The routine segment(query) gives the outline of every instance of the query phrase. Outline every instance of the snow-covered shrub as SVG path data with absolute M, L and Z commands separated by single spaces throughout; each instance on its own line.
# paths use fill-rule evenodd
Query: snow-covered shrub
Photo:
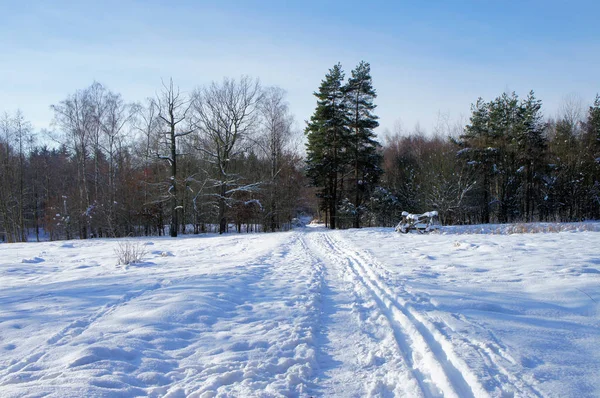
M 117 265 L 128 265 L 142 262 L 142 259 L 147 253 L 145 246 L 140 242 L 119 242 L 118 246 L 114 250 L 117 257 Z

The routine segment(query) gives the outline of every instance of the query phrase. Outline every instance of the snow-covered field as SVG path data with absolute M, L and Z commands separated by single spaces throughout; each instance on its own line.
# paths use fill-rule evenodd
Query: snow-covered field
M 600 397 L 600 232 L 571 232 L 505 235 L 457 233 L 400 235 L 389 229 L 330 231 L 317 227 L 285 233 L 138 239 L 148 251 L 142 264 L 118 267 L 114 250 L 121 240 L 97 240 L 0 245 L 0 396 L 109 397 L 130 396 L 207 397 L 211 396 L 420 397 Z

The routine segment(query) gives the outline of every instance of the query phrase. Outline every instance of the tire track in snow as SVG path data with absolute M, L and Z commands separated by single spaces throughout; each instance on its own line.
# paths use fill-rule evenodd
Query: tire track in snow
M 364 322 L 364 313 L 355 311 L 361 307 L 368 308 L 368 302 L 357 294 L 352 281 L 352 287 L 348 291 L 348 281 L 344 280 L 341 269 L 332 270 L 330 258 L 323 253 L 322 244 L 309 238 L 319 233 L 303 234 L 302 243 L 305 251 L 310 257 L 314 267 L 318 269 L 322 277 L 321 304 L 317 350 L 319 358 L 319 372 L 315 377 L 315 387 L 311 396 L 374 396 L 405 396 L 397 393 L 400 386 L 410 391 L 406 396 L 422 398 L 417 381 L 405 361 L 400 359 L 403 355 L 389 341 L 383 342 L 373 337 L 377 325 Z M 378 310 L 374 319 L 381 315 Z
M 458 340 L 466 346 L 482 359 L 487 375 L 492 378 L 492 382 L 496 388 L 503 396 L 515 396 L 540 397 L 546 396 L 531 384 L 533 383 L 528 382 L 517 372 L 510 372 L 509 366 L 518 366 L 517 361 L 507 352 L 507 348 L 502 344 L 490 330 L 479 324 L 468 320 L 463 316 L 456 318 L 463 323 L 479 330 L 486 335 L 485 341 L 475 336 L 470 336 L 466 338 L 459 335 Z M 446 324 L 446 327 L 455 332 L 453 328 Z
M 464 369 L 463 373 L 468 374 L 470 378 L 476 379 L 475 374 L 468 367 L 464 361 L 456 355 L 454 346 L 449 339 L 455 338 L 471 350 L 483 360 L 485 372 L 488 380 L 492 382 L 494 386 L 503 397 L 509 397 L 515 395 L 520 396 L 543 397 L 543 394 L 521 376 L 509 370 L 508 366 L 517 365 L 516 360 L 508 353 L 506 348 L 491 331 L 479 324 L 468 320 L 463 316 L 454 317 L 459 321 L 464 323 L 483 332 L 487 337 L 485 341 L 471 335 L 464 337 L 459 334 L 452 336 L 443 330 L 423 314 L 414 309 L 408 302 L 392 292 L 389 293 L 396 298 L 397 302 L 428 329 L 431 334 L 453 358 L 453 362 L 457 363 L 460 369 Z M 377 279 L 390 280 L 389 271 L 371 255 L 366 252 L 345 248 L 345 252 L 350 252 L 362 262 L 372 266 L 366 268 Z M 415 302 L 422 302 L 422 296 L 416 296 L 399 286 L 405 296 Z M 443 325 L 454 333 L 456 333 L 454 329 L 442 320 Z M 438 307 L 426 299 L 433 308 Z M 499 377 L 493 377 L 495 373 Z
M 375 380 L 375 384 L 381 384 L 377 391 L 371 392 L 369 396 L 383 396 L 396 395 L 414 397 L 431 397 L 430 389 L 427 385 L 426 377 L 420 370 L 412 365 L 406 338 L 401 330 L 394 326 L 393 320 L 383 304 L 354 270 L 350 269 L 350 275 L 346 272 L 349 267 L 342 252 L 332 253 L 332 248 L 324 238 L 328 233 L 316 232 L 307 236 L 317 237 L 309 240 L 313 243 L 309 249 L 313 252 L 317 251 L 321 253 L 318 257 L 320 262 L 327 264 L 333 263 L 341 266 L 340 273 L 352 276 L 351 288 L 357 297 L 363 298 L 365 294 L 357 289 L 356 283 L 360 283 L 367 290 L 366 295 L 369 300 L 374 300 L 376 310 L 370 310 L 383 318 L 385 327 L 389 328 L 394 344 L 390 346 L 378 343 L 378 348 L 393 351 L 383 355 L 390 358 L 399 358 L 398 363 L 392 364 L 395 369 L 385 369 L 389 372 L 405 374 L 404 380 L 397 381 L 397 385 L 388 385 L 380 380 Z M 375 377 L 383 378 L 387 374 L 376 374 L 371 367 L 363 370 Z M 398 391 L 399 386 L 404 387 L 404 391 Z M 359 379 L 359 375 L 355 375 L 354 381 Z
M 331 237 L 330 232 L 323 235 L 324 244 L 333 252 L 335 257 L 345 264 L 357 277 L 360 282 L 369 290 L 388 319 L 393 329 L 399 346 L 411 366 L 425 395 L 431 397 L 441 396 L 450 397 L 465 397 L 484 396 L 488 394 L 477 381 L 474 375 L 467 373 L 468 369 L 465 364 L 459 364 L 456 356 L 449 348 L 450 343 L 438 341 L 439 337 L 400 303 L 392 292 L 370 268 L 369 264 L 352 251 L 343 247 Z

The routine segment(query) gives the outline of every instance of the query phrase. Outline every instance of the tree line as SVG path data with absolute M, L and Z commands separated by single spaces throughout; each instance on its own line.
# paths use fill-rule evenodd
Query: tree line
M 312 199 L 304 179 L 302 158 L 298 149 L 298 136 L 284 90 L 277 87 L 262 87 L 258 80 L 243 76 L 239 79 L 226 79 L 196 89 L 188 94 L 182 93 L 171 81 L 164 82 L 156 96 L 141 103 L 127 103 L 120 95 L 97 83 L 73 93 L 51 107 L 54 113 L 53 129 L 36 134 L 21 112 L 5 113 L 0 121 L 0 239 L 9 242 L 24 241 L 34 234 L 36 240 L 171 234 L 186 233 L 242 231 L 273 231 L 290 229 L 298 212 L 310 210 Z
M 346 83 L 340 63 L 331 68 L 316 93 L 317 106 L 305 130 L 307 137 L 307 175 L 318 190 L 320 216 L 330 228 L 358 227 L 362 225 L 392 226 L 398 222 L 402 211 L 422 213 L 436 209 L 443 224 L 500 223 L 542 221 L 577 221 L 600 218 L 600 96 L 584 113 L 578 101 L 567 101 L 557 119 L 545 119 L 542 113 L 542 103 L 532 91 L 521 100 L 516 93 L 505 93 L 488 102 L 480 98 L 472 105 L 470 118 L 467 123 L 453 126 L 442 118 L 433 135 L 427 135 L 418 130 L 410 134 L 400 132 L 387 136 L 383 146 L 376 141 L 373 129 L 378 126 L 377 117 L 374 113 L 376 93 L 371 81 L 369 64 L 361 61 Z
M 163 83 L 157 94 L 141 103 L 127 103 L 121 95 L 96 82 L 51 106 L 54 116 L 51 130 L 35 131 L 20 110 L 0 116 L 0 240 L 14 242 L 32 239 L 60 239 L 213 232 L 289 230 L 299 214 L 315 215 L 332 228 L 396 225 L 403 210 L 415 213 L 437 210 L 443 224 L 545 221 L 570 221 L 600 218 L 600 96 L 586 110 L 575 101 L 567 102 L 556 119 L 543 116 L 541 102 L 532 91 L 523 99 L 515 93 L 504 93 L 489 102 L 479 98 L 472 106 L 469 121 L 452 124 L 442 116 L 431 135 L 419 130 L 386 134 L 382 143 L 377 140 L 376 94 L 368 63 L 360 62 L 347 79 L 339 62 L 330 69 L 315 93 L 317 107 L 305 126 L 306 156 L 302 155 L 299 135 L 282 88 L 261 86 L 258 80 L 244 76 L 238 79 L 226 78 L 183 94 L 170 80 Z
M 600 219 L 600 97 L 596 96 L 592 105 L 585 110 L 577 101 L 567 101 L 556 118 L 543 118 L 542 103 L 531 91 L 523 100 L 514 93 L 505 93 L 490 101 L 479 99 L 472 105 L 470 120 L 464 125 L 451 125 L 445 120 L 437 126 L 435 134 L 428 136 L 419 131 L 408 134 L 397 134 L 388 136 L 384 145 L 384 172 L 381 185 L 374 198 L 377 202 L 373 210 L 377 224 L 392 225 L 403 209 L 419 213 L 437 209 L 443 224 L 469 224 L 544 221 L 553 222 L 595 220 Z

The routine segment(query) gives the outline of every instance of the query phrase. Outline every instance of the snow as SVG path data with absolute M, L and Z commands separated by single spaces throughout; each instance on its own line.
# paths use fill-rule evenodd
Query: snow
M 436 234 L 397 234 L 389 227 L 331 232 L 316 224 L 287 233 L 128 239 L 124 241 L 144 244 L 148 252 L 141 263 L 118 267 L 114 250 L 125 240 L 109 239 L 0 245 L 0 397 L 45 396 L 138 396 L 195 397 L 226 396 L 509 397 L 600 396 L 600 307 L 600 228 L 596 222 L 584 226 L 566 226 L 562 232 L 508 234 L 534 228 L 513 226 L 445 227 Z M 536 232 L 562 230 L 538 224 Z
M 430 218 L 439 216 L 437 211 L 433 211 L 427 212 L 420 214 L 412 214 L 405 211 L 403 211 L 401 215 L 409 220 L 412 220 L 417 221 L 422 217 L 426 217 Z

